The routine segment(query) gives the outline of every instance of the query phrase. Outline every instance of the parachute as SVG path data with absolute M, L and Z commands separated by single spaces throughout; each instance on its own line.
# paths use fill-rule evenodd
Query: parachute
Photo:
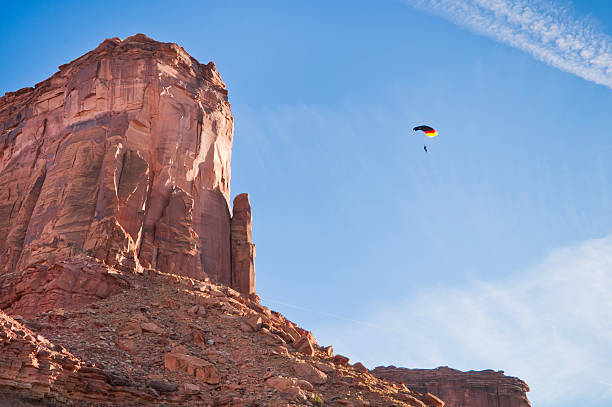
M 436 130 L 429 126 L 425 125 L 421 125 L 413 128 L 414 131 L 418 131 L 420 130 L 424 132 L 426 136 L 431 138 L 435 137 L 438 133 Z
M 437 136 L 438 132 L 436 130 L 429 126 L 425 125 L 421 125 L 413 128 L 414 131 L 423 131 L 427 137 L 432 138 L 436 136 Z M 424 150 L 427 154 L 428 150 L 428 149 L 427 145 L 424 145 Z

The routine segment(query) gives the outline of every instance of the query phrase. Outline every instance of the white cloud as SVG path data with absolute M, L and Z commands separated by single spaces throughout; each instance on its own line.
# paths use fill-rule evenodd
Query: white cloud
M 528 0 L 403 0 L 407 4 L 426 11 L 430 11 L 460 25 L 526 52 L 538 59 L 561 70 L 572 73 L 589 81 L 612 88 L 612 38 L 587 21 L 574 18 L 570 12 L 560 6 L 559 2 Z
M 587 241 L 575 246 L 554 251 L 541 263 L 503 281 L 477 282 L 461 288 L 421 288 L 405 302 L 381 306 L 364 317 L 364 322 L 386 327 L 391 330 L 377 331 L 362 324 L 343 324 L 315 331 L 319 339 L 333 343 L 339 352 L 366 363 L 370 367 L 382 364 L 393 364 L 398 366 L 432 368 L 443 364 L 466 370 L 497 369 L 525 380 L 531 387 L 530 399 L 533 405 L 540 407 L 599 406 L 612 405 L 612 281 L 612 235 L 607 238 Z

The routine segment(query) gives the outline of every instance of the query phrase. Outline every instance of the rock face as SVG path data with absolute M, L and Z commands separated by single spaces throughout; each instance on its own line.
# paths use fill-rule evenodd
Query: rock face
M 232 286 L 241 293 L 251 295 L 255 293 L 255 271 L 254 266 L 255 250 L 255 246 L 252 242 L 252 221 L 251 208 L 248 194 L 240 194 L 235 197 L 233 204 L 233 216 L 231 222 L 231 239 L 232 261 Z
M 120 270 L 111 269 L 104 265 L 85 258 L 72 258 L 51 265 L 35 264 L 28 267 L 21 273 L 13 273 L 0 280 L 0 308 L 9 313 L 29 316 L 59 308 L 73 308 L 85 305 L 118 293 L 128 286 Z
M 425 369 L 414 369 L 398 368 L 394 366 L 378 367 L 371 371 L 374 376 L 406 384 L 411 389 L 424 393 L 432 393 L 444 401 L 446 407 L 530 407 L 531 405 L 526 395 L 529 390 L 528 384 L 517 378 L 505 376 L 502 371 L 485 370 L 464 372 L 446 367 L 439 367 L 433 370 Z
M 0 236 L 7 237 L 0 240 L 0 277 L 36 267 L 50 269 L 57 263 L 79 255 L 91 256 L 121 270 L 140 270 L 150 268 L 202 279 L 207 278 L 231 286 L 234 280 L 247 295 L 253 291 L 252 274 L 244 277 L 239 272 L 244 269 L 251 274 L 254 267 L 244 264 L 248 256 L 238 249 L 240 264 L 233 275 L 230 229 L 230 164 L 233 134 L 233 120 L 225 86 L 213 62 L 203 66 L 176 44 L 158 42 L 140 34 L 124 39 L 107 39 L 94 50 L 59 68 L 59 72 L 34 87 L 8 93 L 0 99 Z M 246 226 L 245 208 L 240 205 L 236 225 L 242 237 Z M 235 241 L 251 248 L 244 239 L 240 237 Z

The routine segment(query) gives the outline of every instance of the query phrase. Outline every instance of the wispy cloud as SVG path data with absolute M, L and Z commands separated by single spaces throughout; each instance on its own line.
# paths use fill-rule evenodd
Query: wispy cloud
M 575 246 L 556 250 L 540 263 L 503 281 L 479 282 L 459 288 L 423 288 L 404 302 L 384 305 L 360 319 L 392 329 L 392 334 L 355 324 L 336 325 L 316 331 L 317 336 L 338 345 L 337 350 L 369 365 L 390 364 L 409 367 L 433 368 L 440 365 L 447 365 L 465 370 L 498 369 L 524 380 L 531 386 L 530 399 L 534 405 L 542 407 L 597 406 L 612 405 L 612 362 L 612 260 L 612 236 L 602 239 L 590 240 Z
M 579 19 L 557 2 L 544 0 L 404 0 L 406 4 L 437 14 L 455 23 L 529 53 L 536 58 L 556 68 L 572 73 L 589 81 L 612 88 L 612 38 L 586 19 Z

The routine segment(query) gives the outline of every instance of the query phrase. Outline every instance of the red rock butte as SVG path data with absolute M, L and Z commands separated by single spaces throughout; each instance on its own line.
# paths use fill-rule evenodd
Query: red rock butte
M 203 66 L 176 44 L 157 42 L 140 33 L 122 41 L 117 38 L 105 40 L 94 50 L 59 68 L 58 73 L 33 87 L 5 94 L 0 100 L 0 237 L 0 278 L 34 268 L 43 272 L 74 256 L 87 255 L 117 269 L 140 270 L 150 268 L 200 279 L 206 278 L 236 288 L 245 295 L 254 294 L 254 246 L 251 241 L 251 211 L 247 195 L 239 196 L 239 218 L 233 225 L 230 207 L 230 167 L 234 122 L 225 85 L 212 62 Z M 240 260 L 232 265 L 232 256 Z

